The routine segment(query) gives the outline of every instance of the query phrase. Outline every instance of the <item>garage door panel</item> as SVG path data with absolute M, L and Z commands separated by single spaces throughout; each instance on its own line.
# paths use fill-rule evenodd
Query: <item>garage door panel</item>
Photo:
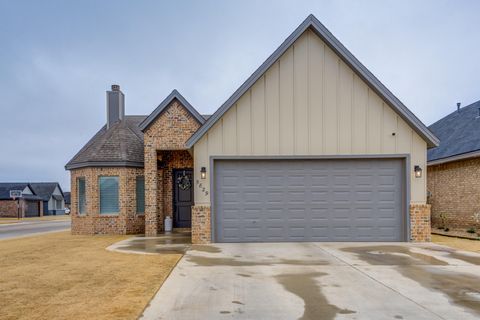
M 404 189 L 403 180 L 403 161 L 398 159 L 350 159 L 346 160 L 225 160 L 215 161 L 214 202 L 214 222 L 216 241 L 223 242 L 240 242 L 297 241 L 401 241 L 405 240 L 404 223 L 405 219 L 402 203 Z

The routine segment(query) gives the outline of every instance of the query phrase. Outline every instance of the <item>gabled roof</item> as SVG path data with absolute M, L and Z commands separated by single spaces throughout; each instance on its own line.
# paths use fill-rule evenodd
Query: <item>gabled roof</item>
M 65 204 L 71 204 L 71 192 L 64 192 L 64 198 Z
M 29 194 L 22 195 L 22 198 L 29 200 L 41 200 L 41 198 L 36 195 L 35 192 L 29 183 L 20 183 L 22 182 L 12 183 L 7 182 L 5 183 L 0 183 L 0 200 L 10 200 L 10 190 L 22 190 L 22 191 L 27 187 L 32 191 L 33 195 L 27 195 Z
M 428 127 L 442 142 L 438 147 L 428 150 L 428 164 L 437 164 L 476 156 L 480 156 L 480 100 L 467 106 L 453 112 Z
M 175 88 L 160 104 L 145 120 L 140 123 L 139 128 L 143 131 L 151 125 L 157 118 L 171 103 L 176 98 L 188 111 L 199 123 L 203 125 L 205 121 L 205 119 Z
M 439 141 L 429 129 L 396 97 L 364 66 L 343 46 L 315 16 L 309 15 L 300 25 L 274 52 L 232 95 L 197 131 L 186 143 L 187 148 L 191 148 L 239 99 L 280 57 L 307 29 L 310 29 L 316 34 L 364 81 L 398 113 L 400 117 L 406 121 L 427 143 L 428 147 L 434 147 L 438 145 Z
M 55 189 L 58 185 L 58 187 L 63 196 L 63 192 L 58 182 L 42 182 L 40 183 L 29 183 L 32 188 L 32 189 L 37 196 L 41 197 L 43 201 L 48 201 L 52 195 L 55 190 Z
M 126 116 L 123 120 L 116 123 L 107 130 L 106 125 L 101 128 L 89 142 L 69 161 L 65 167 L 68 170 L 84 167 L 107 166 L 120 166 L 143 167 L 144 157 L 143 132 L 139 128 L 138 124 L 146 118 L 145 116 Z

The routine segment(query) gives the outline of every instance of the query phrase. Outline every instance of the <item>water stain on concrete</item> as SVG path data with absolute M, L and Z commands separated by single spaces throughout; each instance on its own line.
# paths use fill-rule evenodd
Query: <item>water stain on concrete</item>
M 211 253 L 220 253 L 222 250 L 220 248 L 210 245 L 192 245 L 190 249 L 196 251 Z
M 480 281 L 480 277 L 446 270 L 429 270 L 428 268 L 419 266 L 413 266 L 411 267 L 399 268 L 399 271 L 405 276 L 415 281 L 427 289 L 438 291 L 446 295 L 452 303 L 468 308 L 472 312 L 480 316 L 480 289 L 478 285 Z
M 462 253 L 450 248 L 440 248 L 431 247 L 427 248 L 424 248 L 424 249 L 432 251 L 447 253 L 448 253 L 448 257 L 470 263 L 476 265 L 480 265 L 480 255 L 474 253 L 470 254 Z
M 287 274 L 282 274 L 274 277 L 274 278 L 288 291 L 296 295 L 304 301 L 304 314 L 297 320 L 310 320 L 319 319 L 320 315 L 322 320 L 334 320 L 337 314 L 348 314 L 355 313 L 355 311 L 340 308 L 334 305 L 329 303 L 327 299 L 321 290 L 321 287 L 316 284 L 315 278 L 321 277 L 327 275 L 326 273 L 318 272 L 309 272 L 311 273 Z
M 342 251 L 354 253 L 362 260 L 372 265 L 438 265 L 447 265 L 449 264 L 430 255 L 414 252 L 412 252 L 407 246 L 383 245 L 378 246 L 371 246 L 351 247 L 343 248 Z
M 480 289 L 478 285 L 480 277 L 468 274 L 437 268 L 429 267 L 432 266 L 446 265 L 447 263 L 424 254 L 411 252 L 407 247 L 389 246 L 368 246 L 366 247 L 359 247 L 345 248 L 344 251 L 356 253 L 359 258 L 368 263 L 374 265 L 395 265 L 400 273 L 406 277 L 416 282 L 427 289 L 440 292 L 447 296 L 451 303 L 467 308 L 471 312 L 480 316 Z
M 245 304 L 239 301 L 234 300 L 234 301 L 231 302 L 234 304 L 244 305 Z
M 232 312 L 228 311 L 220 311 L 220 314 L 229 314 Z
M 251 277 L 251 275 L 239 273 L 237 273 L 237 275 L 243 277 L 247 277 L 247 278 Z
M 328 265 L 329 263 L 323 260 L 305 260 L 283 259 L 268 260 L 260 261 L 242 260 L 238 260 L 233 258 L 219 257 L 211 257 L 188 255 L 187 260 L 199 266 L 205 267 L 216 266 L 230 266 L 234 267 L 245 266 L 265 266 L 282 265 L 280 264 L 289 265 L 307 266 L 320 265 Z
M 394 318 L 397 319 L 404 319 L 403 316 L 399 315 L 395 315 Z
M 188 249 L 191 243 L 191 238 L 189 233 L 172 233 L 163 235 L 153 238 L 138 238 L 132 239 L 126 242 L 126 244 L 117 248 L 121 250 L 136 252 L 152 253 L 165 254 L 184 254 Z

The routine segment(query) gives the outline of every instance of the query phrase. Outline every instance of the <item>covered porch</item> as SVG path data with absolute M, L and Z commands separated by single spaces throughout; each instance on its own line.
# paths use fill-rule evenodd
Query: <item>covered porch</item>
M 145 235 L 148 237 L 155 236 L 165 230 L 165 218 L 170 217 L 172 220 L 174 230 L 179 231 L 189 231 L 191 227 L 191 208 L 193 204 L 193 186 L 194 182 L 193 171 L 193 158 L 188 150 L 153 150 L 145 158 L 145 165 L 144 169 L 145 179 Z

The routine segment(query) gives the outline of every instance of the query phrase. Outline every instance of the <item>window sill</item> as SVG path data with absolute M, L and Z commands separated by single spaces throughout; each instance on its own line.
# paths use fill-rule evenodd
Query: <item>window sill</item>
M 98 217 L 102 218 L 102 217 L 106 218 L 119 217 L 119 214 L 117 213 L 113 213 L 111 214 L 99 214 Z

